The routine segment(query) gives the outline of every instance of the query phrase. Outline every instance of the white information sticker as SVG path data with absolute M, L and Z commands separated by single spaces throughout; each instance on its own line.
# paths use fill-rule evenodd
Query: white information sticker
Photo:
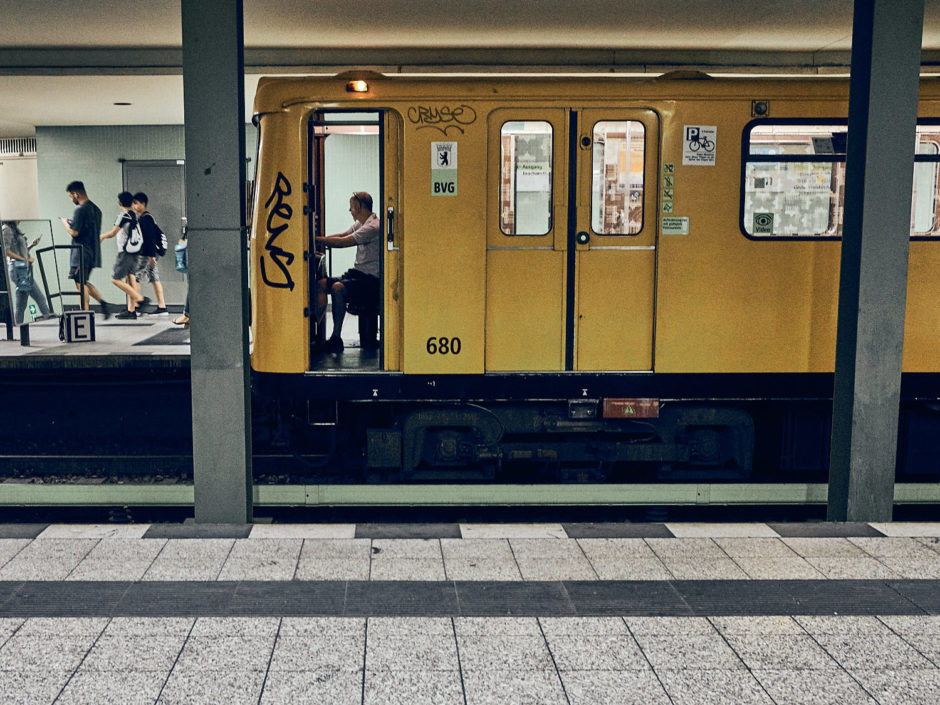
M 458 142 L 431 142 L 431 196 L 457 196 L 457 178 Z
M 717 126 L 699 126 L 685 125 L 684 129 L 683 154 L 683 165 L 703 165 L 714 166 L 716 162 L 717 142 Z
M 661 221 L 661 234 L 666 235 L 689 235 L 689 217 L 663 217 Z

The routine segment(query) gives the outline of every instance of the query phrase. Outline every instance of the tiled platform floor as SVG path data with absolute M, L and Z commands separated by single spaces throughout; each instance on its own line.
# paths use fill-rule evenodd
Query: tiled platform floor
M 268 703 L 481 704 L 548 703 L 561 705 L 719 703 L 870 705 L 934 705 L 940 688 L 940 617 L 778 617 L 653 618 L 350 618 L 2 619 L 0 628 L 0 701 L 8 704 L 145 703 Z
M 251 527 L 0 525 L 0 703 L 224 703 L 527 704 L 602 705 L 606 704 L 935 705 L 940 701 L 940 524 L 812 525 L 716 524 L 616 525 L 258 525 Z
M 31 323 L 29 327 L 30 346 L 22 346 L 20 341 L 21 335 L 19 331 L 15 332 L 15 340 L 7 340 L 3 331 L 0 335 L 0 359 L 11 358 L 23 359 L 30 357 L 112 356 L 116 355 L 188 357 L 190 351 L 188 331 L 180 331 L 180 327 L 173 325 L 172 320 L 180 313 L 172 313 L 168 315 L 144 315 L 133 321 L 123 321 L 112 317 L 106 321 L 100 313 L 95 313 L 95 342 L 67 343 L 58 340 L 58 319 Z M 147 344 L 153 337 L 166 330 L 178 330 L 173 336 L 174 344 Z
M 504 525 L 443 525 L 387 527 L 349 524 L 273 525 L 202 527 L 191 525 L 0 525 L 0 581 L 275 580 L 549 581 L 662 580 L 841 580 L 940 579 L 940 527 L 939 523 L 898 525 L 816 525 L 816 535 L 807 535 L 807 525 L 727 524 L 568 525 L 554 524 Z M 625 533 L 624 526 L 653 538 L 603 538 L 599 535 Z M 389 538 L 395 536 L 421 536 L 425 538 Z

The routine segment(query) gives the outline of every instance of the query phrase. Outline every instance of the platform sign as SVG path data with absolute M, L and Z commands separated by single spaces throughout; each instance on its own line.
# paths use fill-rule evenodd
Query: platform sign
M 62 324 L 65 342 L 71 343 L 78 342 L 95 342 L 94 319 L 94 313 L 90 311 L 78 310 L 80 311 L 70 311 L 63 314 L 63 319 Z
M 457 196 L 457 186 L 458 142 L 431 142 L 431 196 Z

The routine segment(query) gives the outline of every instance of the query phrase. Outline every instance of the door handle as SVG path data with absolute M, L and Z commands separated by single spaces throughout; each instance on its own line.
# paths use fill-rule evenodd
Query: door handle
M 390 206 L 387 209 L 387 239 L 388 243 L 394 243 L 394 216 L 395 214 L 394 207 Z

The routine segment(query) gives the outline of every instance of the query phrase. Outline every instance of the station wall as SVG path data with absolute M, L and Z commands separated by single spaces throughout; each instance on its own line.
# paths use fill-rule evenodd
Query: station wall
M 103 229 L 110 229 L 117 214 L 116 196 L 123 188 L 122 160 L 180 160 L 185 158 L 183 125 L 144 125 L 138 126 L 36 127 L 37 152 L 38 218 L 52 221 L 54 244 L 68 244 L 69 239 L 59 221 L 60 217 L 71 217 L 74 207 L 64 190 L 71 180 L 83 180 L 90 198 L 103 211 Z M 102 268 L 94 271 L 91 281 L 109 301 L 119 302 L 123 297 L 110 282 L 110 272 L 116 256 L 116 245 L 114 239 L 104 242 L 102 250 Z M 252 180 L 257 146 L 257 131 L 250 125 L 246 125 L 246 155 L 248 159 L 248 178 Z M 166 286 L 167 305 L 182 305 L 185 297 L 185 288 L 181 286 Z M 68 253 L 62 253 L 59 258 L 59 278 L 63 290 L 71 291 L 74 285 L 66 279 Z M 162 268 L 172 268 L 170 260 L 164 258 Z

